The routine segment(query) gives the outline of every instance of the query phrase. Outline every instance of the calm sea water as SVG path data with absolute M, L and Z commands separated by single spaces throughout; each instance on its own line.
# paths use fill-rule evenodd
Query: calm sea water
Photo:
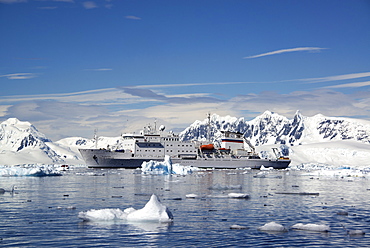
M 273 171 L 264 178 L 253 177 L 260 171 L 225 170 L 198 172 L 185 176 L 141 175 L 132 170 L 97 170 L 80 168 L 68 172 L 58 177 L 0 177 L 0 187 L 5 188 L 15 184 L 16 189 L 14 194 L 7 193 L 0 195 L 0 247 L 176 247 L 305 247 L 370 247 L 370 184 L 367 178 L 320 178 L 302 175 L 302 172 Z M 113 208 L 125 209 L 129 207 L 142 208 L 153 193 L 157 194 L 163 204 L 167 206 L 174 215 L 174 222 L 170 224 L 148 223 L 135 224 L 108 222 L 104 223 L 82 222 L 78 217 L 78 212 L 92 209 Z M 332 230 L 328 233 L 322 233 L 290 230 L 284 233 L 267 233 L 256 229 L 270 221 L 274 221 L 288 227 L 300 222 L 305 224 L 312 223 L 329 225 Z M 250 194 L 250 199 L 231 199 L 224 197 L 231 192 L 241 192 Z M 363 236 L 348 236 L 344 227 L 348 229 L 359 229 L 368 233 Z M 297 193 L 302 192 L 319 193 L 319 196 L 290 194 L 276 194 L 282 192 Z M 189 199 L 184 196 L 190 193 L 208 197 L 194 199 Z M 241 230 L 229 229 L 236 224 L 249 227 Z M 341 211 L 345 211 L 349 215 L 337 215 Z

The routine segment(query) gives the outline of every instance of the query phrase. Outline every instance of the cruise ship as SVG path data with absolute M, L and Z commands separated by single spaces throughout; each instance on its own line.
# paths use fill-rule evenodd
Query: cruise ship
M 161 126 L 158 132 L 154 130 L 148 129 L 140 134 L 123 134 L 119 149 L 109 147 L 105 148 L 83 149 L 78 149 L 89 168 L 139 168 L 143 162 L 154 161 L 163 161 L 166 155 L 170 156 L 172 163 L 177 163 L 181 165 L 192 166 L 202 168 L 227 169 L 247 168 L 260 169 L 262 166 L 266 168 L 283 169 L 287 168 L 291 161 L 288 157 L 281 155 L 277 148 L 273 148 L 275 158 L 271 159 L 261 158 L 252 145 L 248 140 L 244 138 L 242 133 L 223 131 L 221 139 L 218 145 L 208 142 L 204 143 L 197 141 L 181 141 L 178 135 L 172 133 L 164 134 L 164 127 Z

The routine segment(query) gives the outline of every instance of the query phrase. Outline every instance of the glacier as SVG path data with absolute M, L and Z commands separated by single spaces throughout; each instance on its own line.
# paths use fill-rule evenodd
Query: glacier
M 298 110 L 292 120 L 276 113 L 267 111 L 251 120 L 246 120 L 242 117 L 220 116 L 216 114 L 211 115 L 209 124 L 207 117 L 203 120 L 197 120 L 179 134 L 181 140 L 210 140 L 216 143 L 220 141 L 221 131 L 230 131 L 241 132 L 255 147 L 262 157 L 275 157 L 270 151 L 272 147 L 277 147 L 285 155 L 290 155 L 292 168 L 310 164 L 334 166 L 339 167 L 345 166 L 356 167 L 370 167 L 370 122 L 366 120 L 340 117 L 327 117 L 320 114 L 310 117 L 303 116 Z M 58 164 L 83 165 L 84 161 L 78 151 L 79 148 L 104 148 L 108 147 L 120 148 L 120 137 L 106 137 L 100 136 L 97 140 L 80 137 L 70 137 L 54 142 L 49 139 L 35 127 L 31 123 L 14 118 L 10 118 L 0 124 L 0 165 L 10 165 L 38 163 L 45 164 Z

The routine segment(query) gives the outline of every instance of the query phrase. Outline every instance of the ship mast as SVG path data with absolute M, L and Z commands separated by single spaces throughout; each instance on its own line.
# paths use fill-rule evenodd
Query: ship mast
M 98 144 L 97 145 L 98 142 L 98 138 L 97 134 L 98 130 L 96 129 L 94 129 L 94 133 L 95 147 L 97 150 Z
M 157 134 L 157 127 L 156 129 L 157 123 L 157 119 L 155 119 L 154 122 L 154 134 Z
M 211 130 L 210 131 L 211 127 L 211 116 L 209 111 L 207 115 L 208 120 L 207 131 L 207 137 L 209 142 L 211 142 L 210 132 Z

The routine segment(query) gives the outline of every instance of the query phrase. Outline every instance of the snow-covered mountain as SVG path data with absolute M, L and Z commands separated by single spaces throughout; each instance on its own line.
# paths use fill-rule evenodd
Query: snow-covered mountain
M 28 163 L 64 163 L 70 161 L 77 161 L 84 162 L 76 154 L 67 147 L 59 146 L 55 144 L 42 133 L 37 130 L 31 123 L 19 120 L 15 118 L 10 118 L 0 124 L 0 164 L 5 165 Z
M 261 154 L 267 156 L 271 147 L 279 147 L 283 150 L 288 151 L 294 165 L 305 163 L 325 163 L 338 166 L 347 165 L 358 165 L 369 166 L 370 148 L 370 121 L 356 119 L 332 117 L 326 117 L 322 115 L 316 115 L 312 117 L 306 117 L 297 112 L 292 120 L 278 114 L 267 111 L 253 120 L 247 121 L 243 118 L 239 118 L 227 116 L 222 117 L 215 114 L 210 116 L 210 120 L 196 121 L 179 134 L 182 140 L 210 140 L 215 141 L 219 140 L 222 131 L 234 131 L 242 133 L 256 148 Z M 7 165 L 29 163 L 54 163 L 85 164 L 80 155 L 77 148 L 97 148 L 115 147 L 120 148 L 120 137 L 98 137 L 97 144 L 95 139 L 89 139 L 78 137 L 67 138 L 53 142 L 35 128 L 31 123 L 20 121 L 14 118 L 10 118 L 0 124 L 0 165 Z
M 354 140 L 370 144 L 370 121 L 356 119 L 332 117 L 326 117 L 320 114 L 312 117 L 304 117 L 298 110 L 293 119 L 289 119 L 278 114 L 267 111 L 261 115 L 250 121 L 245 121 L 244 118 L 237 118 L 228 116 L 222 117 L 215 114 L 210 116 L 210 120 L 206 119 L 202 121 L 196 121 L 179 134 L 183 140 L 217 140 L 221 135 L 221 131 L 233 131 L 243 133 L 246 138 L 255 146 L 278 144 L 285 144 L 289 146 L 322 142 L 344 140 Z

